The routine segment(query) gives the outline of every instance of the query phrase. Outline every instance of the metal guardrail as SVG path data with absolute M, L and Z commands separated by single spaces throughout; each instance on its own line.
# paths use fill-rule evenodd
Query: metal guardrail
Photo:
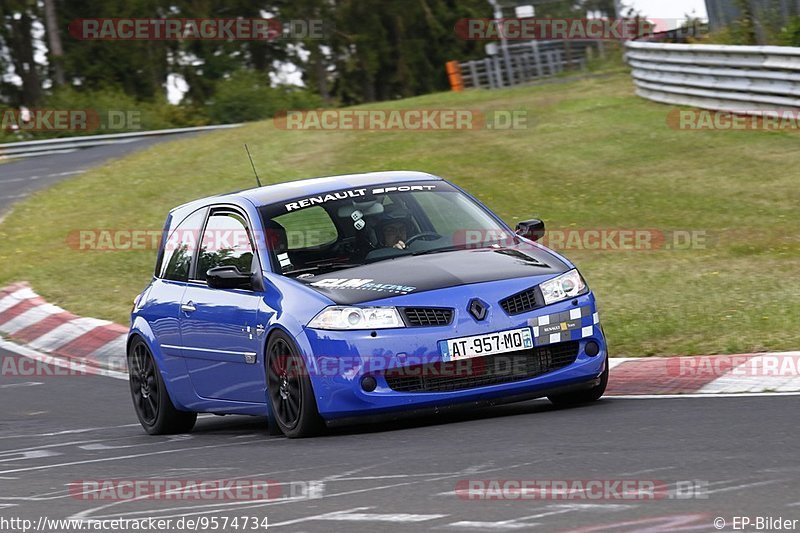
M 631 67 L 637 94 L 644 98 L 663 103 L 696 107 L 713 110 L 758 115 L 765 112 L 800 108 L 800 47 L 667 44 L 632 41 L 626 44 L 626 60 Z
M 226 124 L 217 125 L 132 132 L 61 138 L 19 142 L 0 144 L 0 158 L 26 157 L 56 153 L 98 146 L 134 141 L 141 138 L 156 136 L 189 133 L 221 129 L 236 128 L 243 124 Z

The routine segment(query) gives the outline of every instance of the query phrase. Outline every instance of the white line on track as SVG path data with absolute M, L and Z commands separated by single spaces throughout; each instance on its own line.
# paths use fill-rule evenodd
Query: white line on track
M 0 436 L 0 439 L 20 438 L 25 439 L 34 439 L 44 437 L 49 437 L 85 433 L 96 431 L 103 431 L 111 429 L 134 427 L 141 427 L 140 423 L 131 423 L 122 425 L 101 427 L 83 428 L 71 430 L 65 430 L 54 432 L 34 434 L 8 435 Z
M 70 466 L 132 459 L 150 456 L 193 451 L 194 450 L 209 449 L 242 445 L 249 444 L 268 444 L 270 441 L 266 439 L 259 439 L 251 441 L 244 441 L 236 443 L 229 443 L 199 446 L 134 454 L 111 457 L 92 459 L 81 461 L 76 461 L 46 465 L 42 465 L 3 471 L 0 471 L 0 474 L 5 474 L 21 472 L 45 470 Z
M 0 385 L 0 389 L 14 388 L 23 387 L 30 387 L 39 385 L 43 385 L 45 383 L 39 382 L 23 382 L 19 383 L 14 383 L 10 384 Z
M 445 514 L 421 514 L 399 513 L 371 513 L 339 511 L 325 514 L 318 518 L 311 517 L 311 519 L 333 521 L 381 522 L 398 522 L 402 523 L 411 522 L 420 522 L 438 519 L 450 516 Z M 367 510 L 372 509 L 372 507 L 361 508 Z
M 29 451 L 10 453 L 3 453 L 0 457 L 0 463 L 10 462 L 23 460 L 34 459 L 63 455 L 60 453 L 47 450 L 31 450 Z M 13 456 L 17 455 L 17 457 Z
M 324 513 L 324 514 L 313 516 L 300 518 L 277 523 L 270 523 L 269 526 L 272 527 L 276 527 L 292 525 L 312 520 L 318 520 L 323 517 L 333 513 Z M 357 508 L 346 509 L 348 510 L 336 511 L 339 513 L 347 513 L 361 511 L 370 509 L 372 507 L 355 507 Z
M 629 472 L 618 474 L 622 477 L 627 477 L 660 471 L 669 470 L 678 468 L 674 466 L 664 467 L 646 469 L 633 472 Z
M 216 514 L 234 509 L 238 511 L 249 509 L 300 502 L 308 504 L 308 498 L 301 496 L 301 497 L 263 502 L 241 501 L 221 503 L 211 503 L 204 505 L 184 506 L 168 508 L 149 509 L 103 515 L 93 515 L 92 513 L 103 511 L 115 506 L 142 498 L 121 502 L 114 502 L 80 512 L 69 517 L 73 519 L 87 521 L 111 518 L 119 518 L 143 516 L 147 517 L 152 516 L 156 513 L 169 513 L 178 512 L 175 514 L 159 515 L 159 518 L 178 518 L 186 516 L 195 516 L 211 514 Z M 325 493 L 319 501 L 342 496 L 348 496 L 370 492 L 439 481 L 467 475 L 464 470 L 427 479 L 409 481 L 373 487 L 355 489 L 334 493 Z M 498 467 L 477 472 L 470 472 L 479 474 L 517 468 L 534 464 L 532 463 L 522 463 L 513 465 Z M 343 475 L 347 475 L 353 471 L 324 478 L 325 479 L 335 478 Z M 362 467 L 354 471 L 364 470 Z M 274 523 L 269 527 L 277 527 Z
M 151 438 L 144 442 L 140 442 L 132 444 L 110 445 L 97 442 L 79 446 L 80 449 L 88 451 L 117 450 L 145 446 L 153 446 L 173 443 L 176 442 L 183 442 L 191 440 L 195 438 L 193 435 L 187 434 L 180 434 L 178 435 L 172 435 L 162 439 L 155 439 Z
M 709 490 L 704 491 L 704 494 L 712 494 L 724 492 L 742 490 L 748 488 L 767 485 L 784 482 L 788 480 L 782 479 L 774 479 L 776 480 L 771 480 L 752 483 L 745 484 L 729 487 L 725 487 L 717 489 Z
M 613 395 L 604 396 L 603 399 L 624 400 L 659 399 L 699 398 L 734 398 L 757 397 L 792 396 L 796 396 L 800 395 L 800 391 L 795 392 L 753 392 L 731 393 L 670 394 L 636 395 L 617 396 Z
M 546 511 L 531 515 L 525 516 L 507 520 L 491 522 L 475 521 L 461 521 L 448 524 L 444 527 L 466 528 L 483 530 L 494 529 L 514 529 L 531 528 L 540 524 L 533 522 L 523 522 L 527 520 L 533 520 L 546 517 L 575 512 L 590 511 L 610 512 L 624 510 L 632 508 L 632 505 L 620 504 L 576 504 L 556 504 L 545 506 Z

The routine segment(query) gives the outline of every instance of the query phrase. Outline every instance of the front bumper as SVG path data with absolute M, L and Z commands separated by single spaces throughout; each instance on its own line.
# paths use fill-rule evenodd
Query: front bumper
M 607 354 L 606 343 L 597 317 L 594 296 L 590 293 L 575 299 L 547 306 L 520 315 L 510 316 L 497 306 L 491 306 L 490 315 L 483 321 L 476 321 L 467 311 L 465 305 L 453 305 L 457 314 L 451 326 L 409 328 L 371 331 L 324 331 L 307 329 L 304 349 L 319 412 L 330 426 L 354 419 L 391 418 L 399 415 L 441 410 L 454 405 L 481 405 L 521 400 L 549 395 L 567 388 L 592 386 L 604 370 Z M 564 366 L 529 377 L 520 375 L 506 382 L 449 390 L 402 392 L 392 388 L 386 376 L 414 367 L 441 365 L 440 340 L 536 326 L 539 334 L 534 349 L 547 346 L 556 347 L 566 342 L 575 343 L 577 355 Z M 549 321 L 545 317 L 565 316 L 576 309 L 583 309 L 583 326 L 560 334 L 545 333 L 539 324 Z M 367 376 L 375 377 L 375 388 L 368 393 L 362 386 L 362 379 Z M 600 347 L 596 355 L 590 356 L 585 352 L 590 341 Z M 451 301 L 464 302 L 469 298 L 439 298 L 439 306 Z

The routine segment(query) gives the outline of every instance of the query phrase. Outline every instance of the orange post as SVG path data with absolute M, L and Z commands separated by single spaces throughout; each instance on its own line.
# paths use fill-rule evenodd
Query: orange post
M 461 75 L 461 71 L 460 66 L 458 61 L 450 61 L 446 63 L 446 68 L 448 76 L 452 91 L 457 92 L 462 92 L 464 88 L 463 79 Z

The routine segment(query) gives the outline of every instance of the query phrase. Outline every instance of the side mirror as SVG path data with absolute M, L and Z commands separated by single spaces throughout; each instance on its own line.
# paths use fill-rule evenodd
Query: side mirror
M 253 285 L 253 273 L 241 273 L 235 266 L 220 266 L 209 269 L 206 274 L 207 286 L 218 289 L 252 289 Z
M 533 241 L 537 241 L 543 237 L 545 233 L 545 224 L 542 220 L 536 219 L 530 219 L 530 220 L 519 222 L 516 227 L 516 234 L 520 236 Z

